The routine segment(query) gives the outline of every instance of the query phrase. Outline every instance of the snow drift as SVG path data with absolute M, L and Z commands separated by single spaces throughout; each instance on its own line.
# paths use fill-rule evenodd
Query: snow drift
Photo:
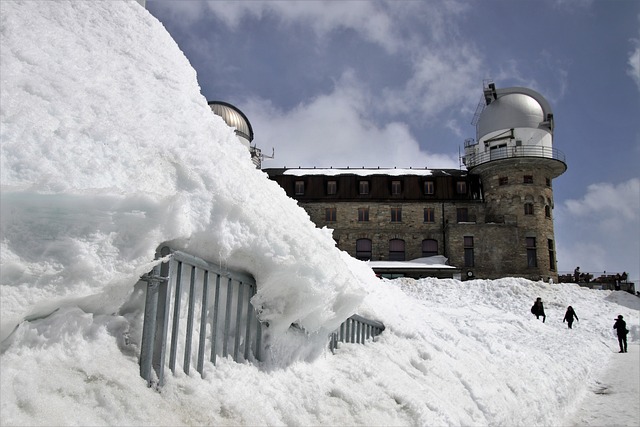
M 364 296 L 362 282 L 375 277 L 366 267 L 348 268 L 356 262 L 336 249 L 330 231 L 316 229 L 302 209 L 251 163 L 247 150 L 237 141 L 232 129 L 212 113 L 200 91 L 193 68 L 160 23 L 135 2 L 3 2 L 1 63 L 2 215 L 2 339 L 25 317 L 42 315 L 62 306 L 77 306 L 93 314 L 116 313 L 140 275 L 149 269 L 157 246 L 164 242 L 209 260 L 253 273 L 259 288 L 253 303 L 262 307 L 262 319 L 270 323 L 272 335 L 279 335 L 295 322 L 310 332 L 331 330 L 352 313 Z

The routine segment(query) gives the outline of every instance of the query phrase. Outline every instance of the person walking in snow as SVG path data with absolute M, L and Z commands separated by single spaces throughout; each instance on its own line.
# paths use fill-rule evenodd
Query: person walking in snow
M 626 323 L 623 319 L 623 315 L 619 315 L 614 324 L 613 328 L 617 330 L 617 335 L 620 348 L 619 353 L 627 353 L 627 337 L 628 331 L 626 327 Z
M 537 320 L 541 315 L 543 318 L 543 323 L 544 323 L 546 319 L 546 315 L 544 311 L 544 307 L 540 297 L 538 297 L 534 303 L 534 304 L 531 309 L 531 312 L 535 315 Z
M 568 328 L 572 330 L 572 324 L 575 316 L 575 320 L 579 320 L 577 315 L 572 307 L 573 306 L 568 306 L 567 310 L 564 317 L 563 322 L 564 323 L 565 321 L 568 322 Z

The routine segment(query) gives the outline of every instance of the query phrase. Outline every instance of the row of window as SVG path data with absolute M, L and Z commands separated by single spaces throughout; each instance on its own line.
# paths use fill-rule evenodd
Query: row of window
M 370 194 L 370 182 L 365 180 L 358 181 L 358 195 L 366 195 Z M 326 195 L 336 195 L 338 190 L 337 181 L 333 180 L 326 181 Z M 393 180 L 391 183 L 391 195 L 402 195 L 402 181 L 398 180 Z M 423 185 L 423 191 L 425 195 L 431 195 L 435 194 L 435 181 L 425 181 Z M 294 191 L 296 196 L 305 195 L 305 181 L 301 180 L 297 180 L 295 183 Z M 457 181 L 456 186 L 456 194 L 467 194 L 467 181 Z
M 401 239 L 391 239 L 389 242 L 389 250 L 388 259 L 391 261 L 405 261 L 405 241 Z M 464 260 L 464 267 L 475 267 L 474 246 L 474 236 L 463 236 Z M 372 260 L 372 240 L 365 238 L 356 240 L 356 258 L 363 260 Z M 525 237 L 525 243 L 527 258 L 527 267 L 538 267 L 536 237 Z M 433 239 L 424 239 L 421 245 L 422 253 L 422 257 L 426 257 L 438 255 L 438 241 Z M 547 238 L 550 270 L 555 271 L 556 267 L 553 240 Z
M 405 261 L 405 241 L 401 239 L 391 239 L 389 242 L 389 254 L 388 259 L 392 261 Z M 372 260 L 372 240 L 364 238 L 356 240 L 356 258 L 363 260 Z M 433 239 L 424 239 L 421 245 L 422 253 L 422 257 L 428 257 L 438 255 L 438 241 Z
M 456 214 L 457 222 L 469 222 L 470 220 L 468 208 L 456 208 Z M 390 222 L 402 222 L 402 207 L 392 207 L 390 210 Z M 337 222 L 337 208 L 333 207 L 325 208 L 325 222 Z M 426 223 L 435 223 L 435 209 L 428 207 L 423 210 L 424 219 L 422 220 Z M 369 207 L 363 207 L 358 209 L 358 222 L 369 222 Z M 534 207 L 533 203 L 525 203 L 524 208 L 524 215 L 534 215 Z M 546 205 L 545 208 L 545 216 L 549 218 L 551 217 L 551 211 L 550 206 Z
M 532 184 L 534 183 L 534 179 L 533 175 L 523 175 L 523 181 L 521 181 L 525 184 Z M 500 186 L 506 185 L 509 184 L 509 178 L 505 176 L 502 176 L 498 178 L 498 182 Z M 545 182 L 546 186 L 551 187 L 551 179 L 547 177 L 546 179 L 545 177 Z

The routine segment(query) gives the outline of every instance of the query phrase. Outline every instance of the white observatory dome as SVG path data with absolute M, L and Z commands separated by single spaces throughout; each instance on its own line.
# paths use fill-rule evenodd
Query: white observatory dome
M 479 139 L 493 132 L 515 128 L 539 128 L 541 123 L 546 120 L 542 107 L 538 101 L 529 95 L 518 93 L 512 93 L 506 94 L 493 101 L 483 110 L 477 123 L 477 135 Z

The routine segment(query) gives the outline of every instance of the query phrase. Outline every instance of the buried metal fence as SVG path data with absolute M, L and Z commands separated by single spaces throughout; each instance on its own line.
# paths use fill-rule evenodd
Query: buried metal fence
M 230 356 L 237 362 L 262 360 L 262 326 L 249 299 L 256 293 L 256 281 L 251 275 L 229 270 L 186 253 L 164 246 L 158 250 L 158 257 L 164 260 L 151 271 L 140 278 L 147 283 L 140 357 L 140 375 L 151 386 L 161 387 L 164 383 L 164 374 L 167 350 L 169 354 L 168 368 L 175 374 L 178 358 L 182 357 L 182 370 L 188 376 L 193 364 L 203 378 L 205 358 L 215 365 L 218 356 L 225 358 Z M 366 340 L 381 334 L 385 328 L 382 323 L 354 315 L 342 323 L 340 327 L 329 336 L 329 348 L 333 353 L 338 347 L 338 342 L 364 344 Z M 186 310 L 186 323 L 183 315 Z
M 168 341 L 169 367 L 174 374 L 178 357 L 182 355 L 182 369 L 188 376 L 192 363 L 204 378 L 204 362 L 206 357 L 215 365 L 217 356 L 226 357 L 231 356 L 235 361 L 260 360 L 262 328 L 249 301 L 256 291 L 255 280 L 250 276 L 239 272 L 231 271 L 180 251 L 175 251 L 165 246 L 159 250 L 158 256 L 167 259 L 141 278 L 147 285 L 140 359 L 140 375 L 150 384 L 163 385 Z M 182 323 L 184 310 L 186 310 L 186 324 Z M 193 347 L 197 347 L 197 352 L 193 354 Z
M 338 348 L 338 343 L 357 343 L 364 344 L 366 340 L 371 339 L 379 335 L 384 331 L 385 327 L 382 323 L 364 318 L 356 314 L 354 314 L 342 323 L 339 328 L 330 335 L 329 349 L 333 352 Z

